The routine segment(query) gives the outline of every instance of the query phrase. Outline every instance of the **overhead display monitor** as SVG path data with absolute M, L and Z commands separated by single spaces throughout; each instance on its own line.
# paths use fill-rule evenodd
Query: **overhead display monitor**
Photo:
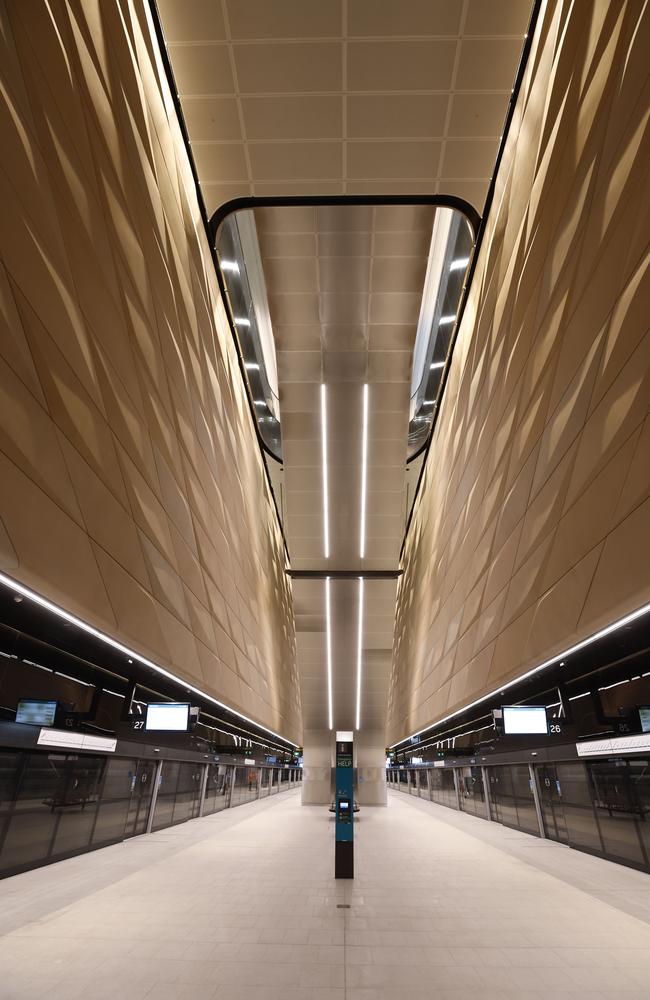
M 181 732 L 189 730 L 190 712 L 190 705 L 185 703 L 152 703 L 147 705 L 145 724 L 145 731 L 174 731 Z
M 638 708 L 641 730 L 644 733 L 650 733 L 650 706 L 642 706 Z
M 503 723 L 504 733 L 508 735 L 520 735 L 527 734 L 548 735 L 548 724 L 545 706 L 503 706 Z
M 42 726 L 53 726 L 55 717 L 58 701 L 29 699 L 23 699 L 18 702 L 15 719 L 17 723 Z

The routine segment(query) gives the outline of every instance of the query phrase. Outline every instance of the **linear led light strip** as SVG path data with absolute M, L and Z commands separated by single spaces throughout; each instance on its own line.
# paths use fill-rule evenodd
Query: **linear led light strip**
M 357 675 L 356 698 L 356 729 L 360 730 L 361 708 L 361 698 L 362 676 L 363 657 L 362 653 L 363 631 L 364 597 L 364 578 L 359 576 L 358 607 L 358 623 L 357 646 Z
M 325 384 L 321 382 L 321 435 L 322 457 L 322 479 L 323 501 L 323 526 L 324 556 L 327 560 L 330 555 L 329 514 L 328 462 L 327 419 L 327 393 Z
M 436 721 L 435 723 L 415 732 L 391 745 L 390 750 L 428 731 L 434 727 L 441 725 L 460 714 L 464 713 L 476 706 L 528 678 L 559 662 L 569 656 L 630 623 L 650 612 L 650 602 L 621 618 L 567 649 L 508 682 L 497 687 L 489 693 L 461 708 Z
M 327 673 L 328 709 L 328 717 L 329 729 L 333 730 L 333 698 L 332 675 L 332 652 L 331 629 L 331 606 L 330 583 L 330 577 L 328 576 L 325 581 L 326 615 L 326 651 Z
M 362 451 L 361 474 L 361 493 L 360 516 L 360 556 L 363 560 L 365 556 L 366 530 L 366 508 L 367 486 L 367 462 L 368 440 L 368 413 L 369 387 L 367 383 L 363 385 L 362 410 Z
M 127 656 L 152 669 L 161 675 L 181 685 L 185 690 L 195 693 L 239 718 L 282 741 L 294 747 L 299 745 L 241 713 L 179 677 L 97 629 L 44 598 L 35 592 L 0 572 L 0 583 L 20 594 L 98 639 Z

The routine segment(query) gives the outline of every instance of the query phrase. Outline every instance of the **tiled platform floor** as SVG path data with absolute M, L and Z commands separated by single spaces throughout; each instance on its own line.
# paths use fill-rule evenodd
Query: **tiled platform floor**
M 333 881 L 333 832 L 327 808 L 300 806 L 298 793 L 287 793 L 275 800 L 253 804 L 9 879 L 0 888 L 0 998 L 63 1000 L 177 1000 L 521 1000 L 650 998 L 650 928 L 642 901 L 650 896 L 650 877 L 472 818 L 392 792 L 388 809 L 363 808 L 357 830 L 357 877 L 352 884 Z

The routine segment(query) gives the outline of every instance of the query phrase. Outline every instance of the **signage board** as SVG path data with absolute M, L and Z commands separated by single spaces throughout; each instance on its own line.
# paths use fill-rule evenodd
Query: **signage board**
M 117 740 L 113 738 L 82 733 L 73 731 L 42 728 L 37 741 L 38 745 L 62 747 L 64 748 L 90 750 L 102 752 L 115 752 Z
M 648 753 L 650 749 L 650 733 L 623 737 L 605 738 L 576 743 L 576 750 L 579 757 L 596 756 L 608 756 L 625 753 Z

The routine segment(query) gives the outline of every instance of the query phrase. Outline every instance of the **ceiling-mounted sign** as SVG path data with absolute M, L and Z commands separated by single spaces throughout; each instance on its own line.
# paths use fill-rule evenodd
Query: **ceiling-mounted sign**
M 503 706 L 503 728 L 506 735 L 519 734 L 548 735 L 548 726 L 546 710 L 545 706 L 518 706 Z
M 190 724 L 190 710 L 191 706 L 187 703 L 150 703 L 146 705 L 145 731 L 188 732 Z
M 81 733 L 77 731 L 60 730 L 41 728 L 37 741 L 38 745 L 61 747 L 71 749 L 91 750 L 105 752 L 115 752 L 117 740 L 113 738 Z
M 626 753 L 646 752 L 650 751 L 650 733 L 632 736 L 585 741 L 576 744 L 576 750 L 579 757 L 607 755 Z

